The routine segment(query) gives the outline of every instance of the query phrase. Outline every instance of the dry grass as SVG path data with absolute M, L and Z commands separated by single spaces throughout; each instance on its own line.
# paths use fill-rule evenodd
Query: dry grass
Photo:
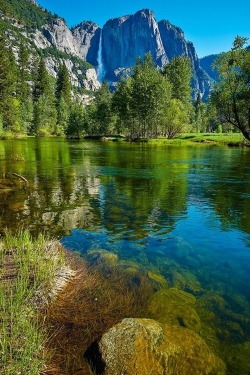
M 49 327 L 50 337 L 48 344 L 48 348 L 54 352 L 52 361 L 45 374 L 55 375 L 59 374 L 70 375 L 86 375 L 91 373 L 84 359 L 84 354 L 86 350 L 95 340 L 99 340 L 104 332 L 125 317 L 143 317 L 146 309 L 145 303 L 152 292 L 151 287 L 146 279 L 142 276 L 137 276 L 136 278 L 109 266 L 104 263 L 94 267 L 88 267 L 82 264 L 75 278 L 67 286 L 53 303 L 49 307 L 46 312 L 46 325 Z M 79 264 L 75 266 L 79 269 Z

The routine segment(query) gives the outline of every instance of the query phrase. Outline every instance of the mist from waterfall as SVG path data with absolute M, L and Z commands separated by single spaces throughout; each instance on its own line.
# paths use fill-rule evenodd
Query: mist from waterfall
M 97 77 L 100 82 L 104 82 L 103 81 L 105 75 L 105 71 L 103 61 L 103 51 L 102 34 L 102 30 L 101 28 L 100 32 L 99 49 L 98 47 L 97 64 L 98 62 L 97 69 Z

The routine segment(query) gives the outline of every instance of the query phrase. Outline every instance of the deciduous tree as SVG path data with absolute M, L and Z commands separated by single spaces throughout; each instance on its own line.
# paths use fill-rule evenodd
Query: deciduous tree
M 240 130 L 246 139 L 250 140 L 250 52 L 245 46 L 247 38 L 237 36 L 234 41 L 232 49 L 228 52 L 221 54 L 215 65 L 219 72 L 221 80 L 214 88 L 211 98 L 216 107 L 220 122 L 231 124 Z

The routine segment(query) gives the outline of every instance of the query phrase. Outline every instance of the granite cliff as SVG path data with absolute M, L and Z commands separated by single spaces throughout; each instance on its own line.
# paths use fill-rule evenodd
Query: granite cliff
M 124 71 L 126 75 L 129 69 L 134 65 L 138 56 L 144 57 L 147 52 L 150 52 L 157 66 L 162 67 L 175 57 L 180 55 L 189 57 L 192 65 L 193 72 L 192 85 L 195 91 L 207 95 L 211 84 L 211 80 L 201 67 L 193 44 L 185 39 L 184 32 L 178 27 L 165 20 L 157 22 L 152 11 L 147 9 L 143 9 L 134 14 L 108 20 L 101 30 L 96 24 L 89 22 L 83 22 L 71 31 L 77 40 L 80 46 L 82 55 L 89 62 L 95 66 L 98 71 L 102 70 L 102 74 L 98 74 L 101 80 L 113 81 L 117 81 Z
M 7 33 L 14 49 L 18 41 L 24 38 L 28 49 L 34 56 L 37 52 L 44 55 L 48 71 L 54 76 L 56 76 L 59 63 L 64 62 L 69 71 L 72 84 L 77 87 L 81 87 L 95 91 L 100 87 L 97 77 L 101 81 L 117 82 L 122 75 L 129 76 L 138 56 L 143 57 L 149 51 L 158 67 L 162 67 L 175 57 L 180 55 L 189 57 L 191 62 L 193 71 L 192 84 L 194 92 L 200 92 L 204 97 L 208 94 L 211 84 L 211 79 L 201 67 L 193 44 L 185 39 L 184 32 L 178 27 L 165 20 L 157 22 L 153 12 L 147 9 L 140 10 L 134 14 L 108 20 L 101 29 L 96 23 L 89 21 L 84 21 L 70 30 L 64 19 L 52 14 L 44 9 L 38 6 L 34 0 L 15 0 L 15 13 L 17 8 L 19 22 L 15 21 L 16 14 L 9 12 L 8 0 L 2 0 L 7 7 L 0 11 L 1 20 L 6 30 L 6 25 L 10 25 Z M 32 13 L 32 18 L 26 17 Z M 93 68 L 97 71 L 97 76 Z

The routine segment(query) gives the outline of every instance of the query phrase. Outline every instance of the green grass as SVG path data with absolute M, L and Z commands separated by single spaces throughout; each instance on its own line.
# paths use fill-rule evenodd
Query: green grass
M 150 143 L 163 144 L 191 144 L 195 143 L 208 144 L 206 145 L 213 144 L 218 144 L 234 146 L 237 146 L 250 143 L 245 139 L 241 133 L 186 133 L 184 134 L 180 134 L 172 139 L 161 138 L 148 140 Z
M 57 271 L 61 266 L 64 260 L 63 255 L 59 252 L 57 243 L 52 241 L 48 241 L 41 235 L 36 239 L 32 239 L 28 231 L 23 231 L 14 236 L 7 232 L 4 239 L 0 245 L 0 317 L 0 359 L 2 366 L 0 373 L 6 375 L 21 374 L 37 375 L 44 369 L 48 354 L 44 348 L 46 337 L 46 332 L 42 322 L 40 321 L 38 311 L 39 304 L 45 301 L 44 297 L 51 286 Z

